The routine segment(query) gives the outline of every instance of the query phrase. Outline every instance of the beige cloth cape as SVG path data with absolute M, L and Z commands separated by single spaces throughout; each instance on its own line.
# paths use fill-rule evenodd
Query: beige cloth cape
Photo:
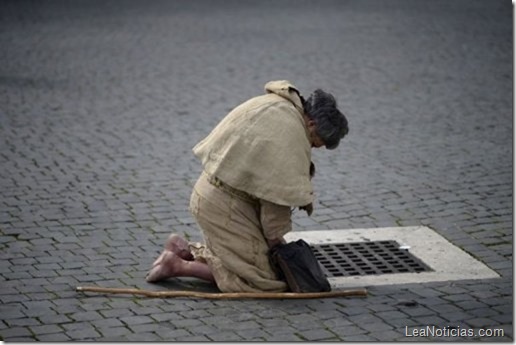
M 313 202 L 313 191 L 309 175 L 309 169 L 311 158 L 311 143 L 309 133 L 304 122 L 302 104 L 297 90 L 289 81 L 272 81 L 265 85 L 266 94 L 250 99 L 234 109 L 215 127 L 211 133 L 193 148 L 194 154 L 201 160 L 204 170 L 209 174 L 217 177 L 232 187 L 262 199 L 281 205 L 292 206 L 303 206 Z

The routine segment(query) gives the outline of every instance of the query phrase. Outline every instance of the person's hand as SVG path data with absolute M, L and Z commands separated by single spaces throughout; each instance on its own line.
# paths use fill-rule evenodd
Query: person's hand
M 270 239 L 266 239 L 267 243 L 269 247 L 269 248 L 273 248 L 275 246 L 279 244 L 285 244 L 286 242 L 284 238 L 282 237 L 278 237 L 280 238 Z
M 307 212 L 308 216 L 312 216 L 311 215 L 313 212 L 313 203 L 309 203 L 311 204 L 308 204 L 304 206 L 299 207 L 300 210 L 305 210 Z

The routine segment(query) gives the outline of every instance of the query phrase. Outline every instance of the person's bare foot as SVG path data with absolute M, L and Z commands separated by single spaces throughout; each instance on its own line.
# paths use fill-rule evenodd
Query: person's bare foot
M 161 255 L 159 259 L 161 259 L 159 263 L 153 266 L 146 276 L 146 281 L 150 283 L 159 281 L 167 279 L 173 277 L 181 275 L 185 262 L 177 255 L 171 251 L 165 250 Z
M 161 263 L 163 257 L 167 251 L 171 251 L 184 260 L 191 261 L 195 259 L 191 252 L 188 246 L 188 241 L 187 241 L 176 234 L 171 234 L 166 241 L 164 247 L 164 251 L 160 255 L 154 262 L 151 267 L 153 267 Z
M 189 248 L 189 242 L 176 234 L 171 234 L 168 238 L 165 244 L 165 248 L 175 253 L 184 260 L 190 261 L 195 260 Z

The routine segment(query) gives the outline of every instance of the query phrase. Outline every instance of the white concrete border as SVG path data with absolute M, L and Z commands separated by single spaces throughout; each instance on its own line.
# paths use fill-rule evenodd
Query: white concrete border
M 498 274 L 482 263 L 448 241 L 430 228 L 422 226 L 414 226 L 412 227 L 402 227 L 336 230 L 298 231 L 289 233 L 284 237 L 288 241 L 294 241 L 298 239 L 302 239 L 311 244 L 338 243 L 395 240 L 401 245 L 410 246 L 409 252 L 420 259 L 435 271 L 430 272 L 410 273 L 403 273 L 363 276 L 328 278 L 333 288 L 363 287 L 377 285 L 384 285 L 462 280 L 469 279 L 481 279 L 500 278 Z

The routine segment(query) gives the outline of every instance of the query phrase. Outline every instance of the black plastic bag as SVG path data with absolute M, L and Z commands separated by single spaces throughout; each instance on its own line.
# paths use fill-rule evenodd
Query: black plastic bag
M 316 258 L 310 246 L 303 240 L 301 239 L 297 241 L 284 244 L 279 244 L 270 249 L 269 255 L 272 265 L 276 268 L 281 279 L 287 282 L 289 287 L 292 292 L 324 292 L 331 291 L 331 287 Z

